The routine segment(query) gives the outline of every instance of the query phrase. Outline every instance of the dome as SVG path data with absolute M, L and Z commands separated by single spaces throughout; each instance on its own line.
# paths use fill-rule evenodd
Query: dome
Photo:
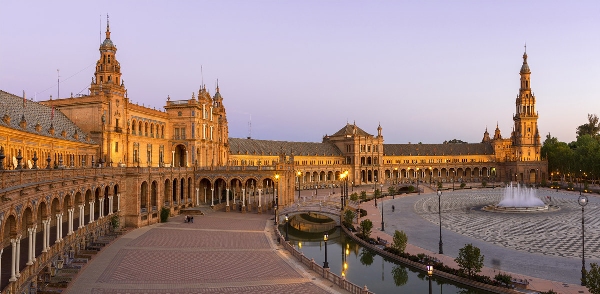
M 108 38 L 104 40 L 102 44 L 102 46 L 109 46 L 114 47 L 114 45 L 111 39 Z
M 521 68 L 520 72 L 523 73 L 530 73 L 530 69 L 527 63 L 524 63 Z

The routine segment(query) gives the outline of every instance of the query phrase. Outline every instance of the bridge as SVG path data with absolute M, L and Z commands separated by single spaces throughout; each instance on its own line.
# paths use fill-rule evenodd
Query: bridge
M 341 200 L 334 201 L 333 199 L 338 197 L 324 197 L 319 197 L 315 199 L 306 200 L 305 198 L 282 207 L 279 207 L 277 211 L 278 222 L 281 223 L 285 222 L 285 216 L 291 217 L 296 215 L 310 213 L 314 213 L 326 216 L 335 221 L 337 226 L 341 225 L 342 211 Z M 355 211 L 359 208 L 359 203 L 351 200 L 347 200 L 346 207 Z

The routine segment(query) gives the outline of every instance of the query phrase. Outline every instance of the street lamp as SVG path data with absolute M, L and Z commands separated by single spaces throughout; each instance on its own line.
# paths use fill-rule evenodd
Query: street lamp
M 286 232 L 285 241 L 289 241 L 288 231 L 289 225 L 289 220 L 288 215 L 286 212 L 285 218 L 286 226 L 285 228 Z
M 382 218 L 381 225 L 381 230 L 384 231 L 384 222 L 383 207 L 383 199 L 381 202 L 381 214 Z M 383 184 L 380 185 L 381 189 L 383 189 Z
M 348 180 L 347 179 L 346 177 L 347 175 L 347 171 L 345 172 L 340 174 L 341 188 L 341 193 L 340 197 L 341 203 L 341 209 L 343 212 L 345 205 L 344 201 L 345 199 L 344 195 L 345 191 L 344 184 L 344 179 Z
M 432 294 L 432 286 L 431 279 L 433 272 L 433 267 L 432 265 L 428 265 L 426 266 L 427 270 L 429 285 L 429 294 Z
M 584 218 L 584 207 L 587 205 L 588 201 L 587 196 L 583 195 L 582 195 L 578 197 L 578 202 L 582 209 L 582 264 L 581 275 L 582 273 L 581 284 L 582 286 L 586 286 L 586 278 L 585 257 L 585 239 Z
M 417 183 L 417 187 L 418 195 L 420 195 L 419 184 L 419 168 L 416 169 L 417 175 L 416 174 Z
M 323 268 L 326 269 L 324 268 L 329 268 L 327 258 L 327 246 L 328 234 L 324 234 L 325 253 L 325 260 L 323 264 Z
M 439 240 L 439 254 L 443 254 L 443 250 L 442 233 L 442 228 L 441 209 L 441 199 L 442 191 L 440 190 L 437 191 L 438 199 L 438 205 L 439 223 L 439 235 L 440 239 Z
M 298 186 L 298 202 L 300 199 L 300 177 L 302 174 L 301 170 L 300 172 L 299 170 L 297 173 L 298 178 L 297 176 Z
M 277 225 L 278 219 L 277 211 L 278 203 L 278 196 L 276 195 L 278 192 L 278 184 L 279 176 L 277 173 L 275 176 L 275 186 L 273 196 L 274 200 L 273 200 L 275 219 L 275 225 Z

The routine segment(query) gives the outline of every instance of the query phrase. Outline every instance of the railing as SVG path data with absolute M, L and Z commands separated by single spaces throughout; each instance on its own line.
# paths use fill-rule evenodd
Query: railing
M 328 268 L 326 269 L 316 263 L 313 259 L 309 259 L 283 238 L 279 230 L 274 230 L 276 231 L 277 239 L 281 245 L 303 264 L 313 271 L 317 273 L 326 279 L 330 281 L 342 289 L 354 294 L 369 294 L 374 293 L 368 290 L 367 286 L 361 287 L 346 280 L 345 277 L 341 277 L 335 274 L 330 272 Z

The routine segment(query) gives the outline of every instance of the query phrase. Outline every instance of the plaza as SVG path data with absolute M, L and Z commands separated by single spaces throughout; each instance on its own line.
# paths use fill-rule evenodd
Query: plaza
M 502 198 L 502 188 L 483 189 L 444 191 L 441 198 L 442 234 L 444 255 L 437 254 L 439 238 L 438 196 L 431 189 L 424 194 L 387 197 L 383 204 L 385 231 L 381 233 L 381 201 L 377 209 L 371 201 L 360 205 L 366 210 L 374 225 L 374 235 L 391 240 L 394 230 L 403 230 L 407 235 L 410 244 L 406 251 L 413 253 L 424 250 L 450 264 L 464 245 L 470 243 L 481 249 L 481 254 L 485 256 L 485 269 L 482 274 L 492 275 L 499 272 L 507 272 L 515 278 L 538 279 L 545 291 L 552 289 L 560 293 L 578 293 L 585 288 L 580 286 L 582 245 L 581 240 L 581 208 L 576 201 L 580 193 L 559 191 L 541 188 L 537 190 L 538 197 L 546 199 L 549 195 L 553 204 L 561 207 L 559 211 L 535 213 L 496 213 L 478 210 L 482 206 L 499 202 Z M 585 208 L 585 228 L 586 232 L 585 247 L 586 266 L 589 270 L 589 263 L 600 262 L 598 250 L 598 198 L 588 195 L 589 203 Z M 395 211 L 391 211 L 394 204 Z

